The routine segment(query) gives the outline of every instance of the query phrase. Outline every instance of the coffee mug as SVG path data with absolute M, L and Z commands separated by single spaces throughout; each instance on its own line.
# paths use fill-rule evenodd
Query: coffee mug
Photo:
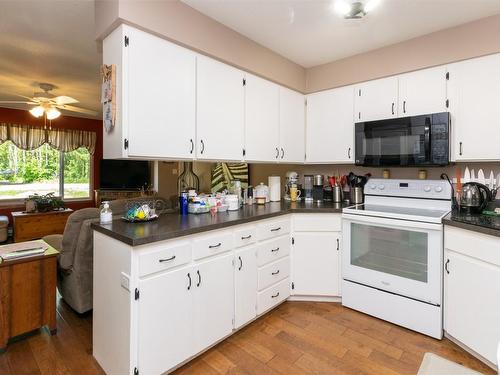
M 301 195 L 301 191 L 299 190 L 298 189 L 296 185 L 292 185 L 290 188 L 290 198 L 292 202 L 296 202 L 300 196 Z

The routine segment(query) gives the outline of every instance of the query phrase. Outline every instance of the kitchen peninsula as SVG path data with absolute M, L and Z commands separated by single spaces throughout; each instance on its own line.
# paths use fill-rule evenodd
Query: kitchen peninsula
M 106 225 L 94 223 L 94 293 L 93 354 L 107 374 L 118 374 L 142 372 L 147 374 L 167 372 L 183 364 L 290 297 L 299 300 L 338 301 L 340 296 L 341 204 L 329 203 L 316 204 L 272 202 L 262 206 L 245 206 L 238 211 L 197 215 L 165 214 L 155 221 L 147 223 L 128 223 L 117 219 Z

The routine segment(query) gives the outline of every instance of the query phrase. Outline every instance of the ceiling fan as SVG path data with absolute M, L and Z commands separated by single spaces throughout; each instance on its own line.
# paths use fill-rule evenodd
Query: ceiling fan
M 52 84 L 48 83 L 39 83 L 38 85 L 41 91 L 35 91 L 33 97 L 28 97 L 21 95 L 16 95 L 28 99 L 28 101 L 0 101 L 0 105 L 5 104 L 26 104 L 34 107 L 29 110 L 32 115 L 37 118 L 45 115 L 48 120 L 52 120 L 58 118 L 61 114 L 59 109 L 96 116 L 97 112 L 87 109 L 73 106 L 68 104 L 73 104 L 78 103 L 78 100 L 68 96 L 56 96 L 50 92 L 56 87 Z

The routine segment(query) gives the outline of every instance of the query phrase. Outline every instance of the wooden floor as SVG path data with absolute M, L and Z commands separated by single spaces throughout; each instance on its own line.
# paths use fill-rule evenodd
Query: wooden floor
M 416 374 L 425 352 L 432 352 L 486 374 L 495 374 L 492 370 L 446 339 L 441 341 L 430 338 L 332 303 L 317 303 L 287 302 L 189 363 L 175 372 L 175 375 L 264 374 L 283 374 L 287 375 L 304 374 Z M 61 300 L 58 307 L 58 334 L 52 337 L 44 330 L 9 345 L 7 352 L 0 355 L 0 375 L 47 374 L 104 374 L 91 355 L 91 314 L 77 315 Z

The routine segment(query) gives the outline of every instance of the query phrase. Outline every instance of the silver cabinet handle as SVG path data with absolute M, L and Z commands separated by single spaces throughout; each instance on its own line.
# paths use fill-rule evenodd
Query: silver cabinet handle
M 218 244 L 214 245 L 209 245 L 209 247 L 208 245 L 209 249 L 216 248 L 220 247 L 221 245 L 220 241 Z
M 167 262 L 174 260 L 176 257 L 175 255 L 169 258 L 163 259 L 159 259 L 159 261 L 160 263 Z
M 280 294 L 278 291 L 277 294 L 271 296 L 271 298 L 277 298 Z
M 277 271 L 270 273 L 273 275 L 278 275 L 280 271 L 281 270 L 277 270 Z

